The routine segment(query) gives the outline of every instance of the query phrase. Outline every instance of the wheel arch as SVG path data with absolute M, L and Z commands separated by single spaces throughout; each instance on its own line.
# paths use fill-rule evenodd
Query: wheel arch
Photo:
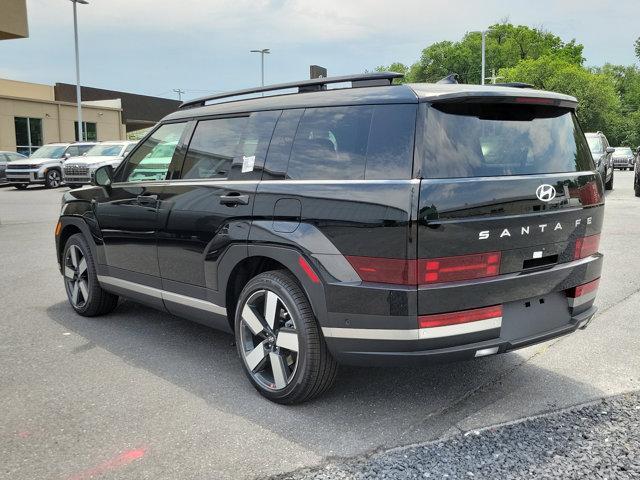
M 90 247 L 92 256 L 100 263 L 101 256 L 98 253 L 98 249 L 93 235 L 89 226 L 82 218 L 69 216 L 68 217 L 62 216 L 59 221 L 61 223 L 60 234 L 56 237 L 57 251 L 57 258 L 60 269 L 62 264 L 62 256 L 65 244 L 72 235 L 79 233 L 83 235 Z
M 323 283 L 317 278 L 313 281 L 300 264 L 300 258 L 304 259 L 317 274 L 317 268 L 308 257 L 301 252 L 293 248 L 268 245 L 250 245 L 245 256 L 239 257 L 231 255 L 236 261 L 221 270 L 230 272 L 220 279 L 220 292 L 224 294 L 227 315 L 230 326 L 233 332 L 235 313 L 238 299 L 241 292 L 250 279 L 266 271 L 273 270 L 285 270 L 293 275 L 309 300 L 314 314 L 320 326 L 324 323 L 327 313 Z

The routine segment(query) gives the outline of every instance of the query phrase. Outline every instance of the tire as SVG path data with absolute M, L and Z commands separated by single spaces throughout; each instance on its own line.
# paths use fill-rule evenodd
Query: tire
M 26 184 L 17 184 L 19 185 L 14 185 L 14 188 L 19 190 L 23 190 L 27 189 L 28 185 Z
M 61 186 L 62 182 L 62 178 L 60 170 L 54 168 L 47 171 L 45 178 L 45 184 L 46 188 L 57 188 Z
M 614 172 L 612 169 L 610 180 L 605 183 L 605 190 L 613 190 L 614 176 Z
M 634 189 L 635 195 L 636 197 L 640 197 L 640 177 L 636 176 L 635 180 Z
M 63 268 L 63 276 L 68 299 L 70 304 L 78 314 L 88 317 L 103 315 L 111 312 L 116 308 L 119 297 L 102 289 L 98 282 L 94 260 L 89 245 L 82 234 L 74 234 L 66 242 L 62 256 Z
M 245 374 L 261 395 L 274 402 L 282 404 L 292 404 L 305 402 L 323 393 L 331 387 L 337 375 L 337 364 L 329 352 L 308 299 L 295 278 L 289 272 L 279 270 L 262 273 L 250 280 L 240 294 L 235 315 L 235 334 L 237 348 Z

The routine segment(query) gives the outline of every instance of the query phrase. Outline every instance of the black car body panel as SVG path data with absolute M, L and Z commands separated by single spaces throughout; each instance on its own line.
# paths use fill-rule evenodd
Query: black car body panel
M 577 258 L 578 243 L 600 233 L 603 219 L 603 183 L 590 156 L 584 160 L 585 138 L 575 123 L 576 167 L 571 171 L 518 173 L 519 168 L 535 169 L 535 165 L 491 165 L 507 174 L 434 177 L 428 164 L 427 123 L 440 115 L 459 115 L 473 120 L 527 110 L 532 118 L 574 123 L 575 98 L 537 90 L 457 85 L 399 85 L 353 88 L 264 97 L 189 108 L 171 114 L 144 138 L 115 172 L 112 186 L 77 189 L 64 194 L 57 248 L 59 253 L 70 234 L 78 229 L 90 239 L 98 262 L 100 284 L 107 290 L 220 329 L 231 332 L 237 293 L 254 273 L 280 267 L 291 271 L 308 298 L 331 352 L 340 362 L 356 364 L 382 364 L 439 358 L 463 358 L 502 352 L 576 330 L 594 316 L 593 294 L 580 303 L 567 295 L 570 290 L 599 279 L 603 256 L 595 251 Z M 450 281 L 423 281 L 420 268 L 452 258 L 477 255 L 483 257 L 499 251 L 496 269 L 490 276 Z M 467 329 L 451 324 L 445 334 L 420 325 L 435 315 L 497 307 L 501 311 L 480 321 L 486 328 Z M 208 136 L 240 126 L 242 153 L 225 154 L 222 140 L 207 141 Z M 455 102 L 472 103 L 471 110 L 499 104 L 498 113 L 463 113 Z M 162 157 L 161 129 L 174 130 L 170 155 Z M 156 152 L 159 159 L 136 178 L 137 169 Z M 541 201 L 538 189 L 553 187 L 553 198 Z M 329 137 L 319 137 L 320 126 L 334 122 Z M 338 154 L 337 143 L 347 152 Z M 205 153 L 217 147 L 215 156 Z

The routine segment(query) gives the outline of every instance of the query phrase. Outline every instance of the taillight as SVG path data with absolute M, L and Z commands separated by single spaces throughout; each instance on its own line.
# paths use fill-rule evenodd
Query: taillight
M 466 323 L 502 317 L 502 305 L 498 305 L 488 307 L 445 313 L 426 315 L 420 315 L 418 318 L 419 328 L 429 328 Z
M 393 259 L 376 257 L 347 256 L 346 258 L 363 281 L 370 282 L 409 285 L 416 285 L 416 260 Z
M 499 273 L 501 255 L 500 251 L 487 253 L 419 260 L 419 268 L 418 283 L 423 284 L 467 280 L 495 276 Z
M 574 255 L 574 260 L 580 259 L 594 254 L 598 252 L 599 245 L 600 241 L 600 234 L 592 235 L 591 236 L 583 237 L 577 239 L 575 244 Z
M 468 280 L 499 275 L 501 252 L 491 252 L 478 254 L 428 259 L 409 260 L 372 257 L 346 256 L 349 262 L 363 281 L 381 283 L 409 285 L 415 285 Z
M 575 287 L 567 290 L 567 297 L 572 298 L 577 298 L 587 294 L 594 291 L 598 288 L 600 277 L 592 281 Z

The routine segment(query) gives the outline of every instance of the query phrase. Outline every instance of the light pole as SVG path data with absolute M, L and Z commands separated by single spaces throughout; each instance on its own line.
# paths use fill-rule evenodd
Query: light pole
M 260 53 L 261 55 L 261 86 L 264 87 L 264 56 L 265 54 L 269 54 L 271 53 L 269 48 L 265 48 L 267 49 L 258 49 L 252 50 L 249 52 L 254 53 Z
M 481 65 L 482 63 L 481 70 L 481 85 L 485 85 L 485 73 L 486 61 L 485 57 L 486 35 L 486 30 L 482 30 L 481 32 L 482 38 L 482 56 Z
M 73 4 L 74 27 L 75 49 L 76 75 L 76 94 L 78 118 L 78 137 L 79 141 L 83 141 L 83 124 L 82 120 L 81 97 L 80 75 L 79 64 L 78 30 L 77 23 L 77 3 L 84 4 L 84 5 L 88 4 L 88 0 L 70 0 Z

